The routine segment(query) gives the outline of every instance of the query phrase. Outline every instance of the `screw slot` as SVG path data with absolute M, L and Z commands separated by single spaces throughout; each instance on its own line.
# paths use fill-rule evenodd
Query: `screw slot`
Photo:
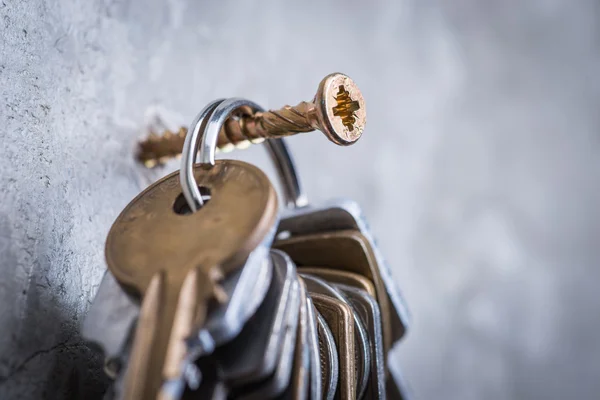
M 337 104 L 333 109 L 333 115 L 342 118 L 342 124 L 351 131 L 355 130 L 354 129 L 354 125 L 356 121 L 356 117 L 355 112 L 360 109 L 360 105 L 358 101 L 354 101 L 351 97 L 349 92 L 345 89 L 344 85 L 340 85 L 338 90 L 337 96 L 335 96 Z
M 175 200 L 173 206 L 173 210 L 176 214 L 183 215 L 189 215 L 193 213 L 188 204 L 182 192 L 180 193 Z M 204 205 L 197 205 L 198 209 L 202 208 L 205 205 L 210 201 L 211 197 L 211 192 L 209 188 L 202 186 L 197 186 L 201 194 Z

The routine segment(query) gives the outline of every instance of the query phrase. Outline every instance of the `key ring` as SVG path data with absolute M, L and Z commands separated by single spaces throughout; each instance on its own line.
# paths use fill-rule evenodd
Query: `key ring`
M 199 149 L 199 163 L 209 168 L 214 167 L 218 135 L 226 120 L 237 110 L 243 106 L 247 106 L 254 112 L 263 112 L 262 108 L 255 103 L 248 100 L 237 98 L 215 100 L 210 103 L 198 114 L 191 124 L 183 145 L 180 178 L 183 194 L 192 212 L 197 211 L 204 203 L 203 199 L 193 174 L 193 167 L 196 155 Z M 307 199 L 301 187 L 293 159 L 283 139 L 269 139 L 265 143 L 276 169 L 283 188 L 284 199 L 287 206 L 293 208 L 301 207 L 307 205 Z

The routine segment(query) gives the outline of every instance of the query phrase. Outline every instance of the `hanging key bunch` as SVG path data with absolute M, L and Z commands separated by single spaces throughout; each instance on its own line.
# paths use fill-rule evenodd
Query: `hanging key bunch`
M 105 398 L 138 400 L 147 399 L 407 399 L 398 372 L 388 360 L 388 353 L 406 332 L 407 312 L 386 265 L 378 250 L 357 205 L 349 200 L 315 207 L 308 205 L 283 137 L 317 129 L 338 145 L 351 145 L 361 137 L 366 119 L 365 102 L 358 88 L 350 78 L 340 73 L 324 77 L 313 101 L 266 112 L 253 102 L 241 99 L 216 100 L 205 107 L 188 128 L 151 136 L 140 144 L 138 159 L 151 168 L 181 154 L 182 169 L 156 182 L 134 199 L 121 213 L 110 230 L 106 245 L 107 270 L 83 327 L 84 336 L 104 351 L 106 373 L 115 380 Z M 264 141 L 280 176 L 286 208 L 280 216 L 275 188 L 260 169 L 243 161 L 215 160 L 216 149 L 225 151 Z

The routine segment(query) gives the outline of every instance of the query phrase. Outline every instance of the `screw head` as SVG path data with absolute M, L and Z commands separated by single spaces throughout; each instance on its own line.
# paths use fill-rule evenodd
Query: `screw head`
M 325 77 L 321 82 L 315 98 L 315 102 L 317 107 L 317 118 L 320 124 L 320 128 L 330 140 L 339 145 L 349 145 L 354 143 L 361 137 L 366 121 L 366 113 L 365 102 L 362 94 L 352 79 L 346 75 L 339 73 L 334 73 Z

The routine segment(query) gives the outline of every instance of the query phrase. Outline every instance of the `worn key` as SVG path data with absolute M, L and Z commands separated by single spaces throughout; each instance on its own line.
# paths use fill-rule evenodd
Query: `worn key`
M 339 378 L 339 360 L 334 338 L 330 328 L 324 318 L 315 308 L 317 323 L 319 350 L 320 364 L 321 368 L 322 396 L 324 400 L 334 400 Z
M 118 386 L 122 381 L 122 366 L 126 364 L 131 344 L 131 329 L 139 315 L 140 309 L 139 305 L 134 303 L 118 284 L 110 272 L 106 272 L 84 323 L 82 333 L 87 340 L 100 346 L 105 354 L 105 372 L 116 380 L 113 386 Z M 208 332 L 211 346 L 219 344 L 233 333 L 232 329 L 248 320 L 265 297 L 272 275 L 272 266 L 269 258 L 262 260 L 255 259 L 262 251 L 260 247 L 270 245 L 270 239 L 268 236 L 259 247 L 254 250 L 246 262 L 242 271 L 237 271 L 223 281 L 222 287 L 229 299 L 224 302 L 213 302 L 213 308 L 209 310 L 206 325 L 201 331 Z M 207 348 L 190 349 L 191 360 L 186 360 L 192 365 L 192 369 L 197 370 L 192 363 L 198 358 L 193 355 L 193 350 L 201 350 L 205 355 Z M 249 280 L 252 286 L 246 285 Z M 248 271 L 254 274 L 249 276 Z
M 376 293 L 376 298 L 381 309 L 383 321 L 389 321 L 392 311 L 386 289 L 386 285 L 381 276 L 379 266 L 368 242 L 364 236 L 356 230 L 345 230 L 332 232 L 309 234 L 297 236 L 275 242 L 274 246 L 288 253 L 298 266 L 325 267 L 356 273 L 364 276 L 373 282 Z M 393 347 L 392 325 L 388 323 L 383 325 L 384 345 L 386 353 Z
M 325 280 L 344 293 L 363 322 L 368 331 L 369 343 L 371 351 L 371 372 L 364 399 L 385 399 L 385 359 L 383 349 L 382 324 L 379 307 L 375 299 L 375 290 L 372 282 L 361 275 L 335 269 L 310 267 L 303 267 L 298 269 L 299 273 L 317 276 Z
M 283 342 L 274 374 L 265 381 L 235 390 L 233 397 L 243 400 L 262 400 L 276 397 L 281 395 L 289 385 L 291 378 L 294 361 L 294 351 L 296 343 L 299 309 L 299 301 L 294 304 L 298 307 L 294 312 L 289 312 L 295 317 L 288 319 Z M 296 280 L 294 284 L 296 292 L 299 292 L 299 282 Z
M 124 397 L 128 399 L 148 399 L 177 397 L 181 386 L 166 384 L 170 380 L 177 381 L 182 375 L 182 362 L 186 352 L 185 339 L 203 325 L 206 314 L 206 302 L 211 299 L 225 300 L 218 281 L 242 266 L 254 248 L 262 242 L 276 220 L 277 210 L 276 194 L 266 175 L 256 167 L 239 161 L 223 160 L 210 169 L 194 168 L 194 175 L 199 185 L 210 191 L 211 199 L 198 212 L 186 215 L 177 213 L 177 202 L 181 192 L 178 173 L 171 174 L 151 186 L 134 199 L 117 218 L 109 233 L 106 246 L 106 257 L 109 268 L 124 289 L 142 297 L 142 310 L 138 322 L 124 383 Z
M 215 354 L 222 372 L 222 377 L 230 387 L 239 387 L 263 380 L 274 374 L 282 348 L 287 326 L 297 321 L 300 298 L 295 266 L 288 256 L 274 249 L 271 253 L 273 268 L 273 275 L 269 289 L 263 303 L 241 331 L 240 335 L 231 342 L 217 349 Z
M 273 236 L 269 234 L 247 259 L 242 271 L 237 271 L 225 278 L 222 284 L 223 291 L 227 296 L 227 300 L 222 302 L 213 301 L 208 313 L 206 324 L 198 334 L 207 333 L 209 345 L 190 349 L 191 363 L 201 354 L 206 354 L 214 347 L 230 339 L 253 314 L 264 299 L 272 278 L 272 267 L 269 257 L 262 259 L 258 257 L 267 253 Z M 83 326 L 83 335 L 87 340 L 100 346 L 106 356 L 105 371 L 109 376 L 115 377 L 127 359 L 130 331 L 139 314 L 140 306 L 134 303 L 118 284 L 110 272 L 106 272 Z M 201 342 L 194 339 L 192 346 Z
M 294 236 L 316 233 L 321 233 L 345 230 L 357 230 L 362 234 L 368 250 L 379 271 L 379 275 L 387 298 L 387 306 L 377 297 L 381 308 L 383 323 L 390 326 L 384 327 L 384 338 L 387 344 L 385 348 L 389 349 L 391 345 L 400 339 L 405 333 L 410 321 L 410 316 L 404 301 L 394 281 L 389 268 L 384 258 L 378 248 L 366 221 L 358 204 L 350 200 L 334 201 L 320 207 L 307 207 L 290 210 L 281 221 L 278 229 L 279 233 Z
M 221 284 L 223 291 L 228 294 L 228 302 L 213 302 L 209 308 L 206 324 L 198 334 L 200 335 L 207 334 L 210 338 L 210 345 L 219 346 L 231 340 L 239 334 L 243 326 L 256 311 L 266 296 L 272 277 L 272 267 L 268 253 L 272 240 L 272 236 L 270 233 L 249 257 L 241 271 L 236 271 Z M 210 352 L 210 349 L 193 349 L 205 354 Z
M 359 316 L 354 309 L 353 305 L 343 293 L 333 286 L 329 285 L 326 281 L 311 275 L 302 275 L 302 278 L 305 282 L 311 294 L 317 293 L 330 296 L 346 304 L 352 308 L 352 315 L 354 322 L 355 343 L 356 391 L 357 398 L 362 398 L 368 384 L 371 362 L 370 358 L 371 354 L 368 336 L 364 324 Z
M 354 324 L 351 307 L 339 300 L 330 296 L 314 293 L 310 293 L 312 299 L 317 309 L 327 323 L 332 332 L 338 353 L 339 363 L 339 376 L 335 399 L 356 399 L 356 385 L 355 347 Z

